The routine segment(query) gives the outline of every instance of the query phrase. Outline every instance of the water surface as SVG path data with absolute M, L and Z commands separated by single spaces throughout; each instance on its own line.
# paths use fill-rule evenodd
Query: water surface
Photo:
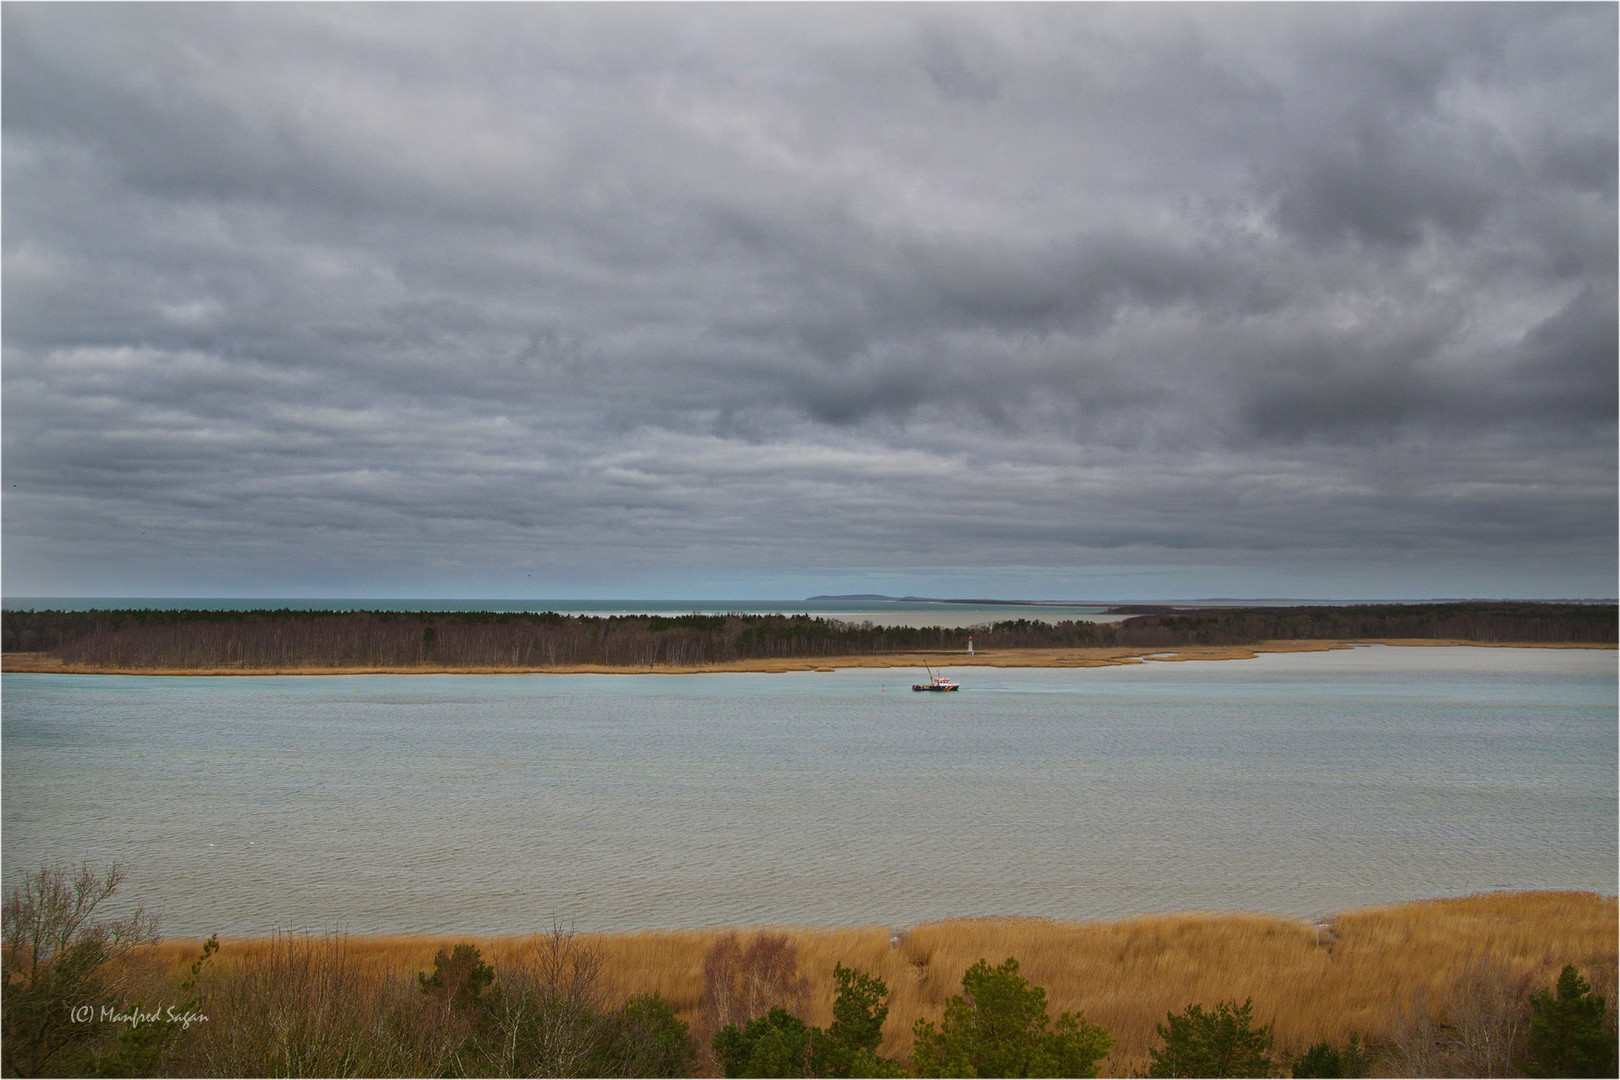
M 162 912 L 168 934 L 255 933 L 291 928 L 363 932 L 535 930 L 559 920 L 583 931 L 748 923 L 891 923 L 991 913 L 1101 918 L 1170 908 L 1251 909 L 1312 916 L 1353 906 L 1505 888 L 1613 889 L 1617 874 L 1615 651 L 1375 647 L 1214 663 L 1156 663 L 1096 670 L 957 668 L 960 694 L 911 694 L 909 669 L 780 674 L 160 678 L 4 675 L 4 875 L 49 858 L 120 860 L 132 868 L 131 890 Z

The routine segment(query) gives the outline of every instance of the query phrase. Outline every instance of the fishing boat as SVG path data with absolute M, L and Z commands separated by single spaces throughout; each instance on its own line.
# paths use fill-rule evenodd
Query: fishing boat
M 937 675 L 933 673 L 930 666 L 928 670 L 930 675 L 930 681 L 926 683 L 913 684 L 912 689 L 916 691 L 932 691 L 936 692 L 951 691 L 958 691 L 960 688 L 959 684 L 942 675 Z

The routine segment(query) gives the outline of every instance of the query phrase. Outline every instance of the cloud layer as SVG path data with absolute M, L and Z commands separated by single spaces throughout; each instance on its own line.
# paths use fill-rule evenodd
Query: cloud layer
M 1611 5 L 940 5 L 10 5 L 4 7 L 4 581 L 6 594 L 686 595 L 995 589 L 1031 596 L 1613 595 L 1616 548 L 1616 13 Z

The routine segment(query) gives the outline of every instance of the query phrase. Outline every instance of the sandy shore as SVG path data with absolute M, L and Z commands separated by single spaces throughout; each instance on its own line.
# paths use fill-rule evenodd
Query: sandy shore
M 852 668 L 997 667 L 1084 668 L 1139 664 L 1150 658 L 1158 662 L 1252 659 L 1263 653 L 1316 652 L 1350 648 L 1354 644 L 1377 644 L 1407 647 L 1468 647 L 1615 649 L 1614 643 L 1481 642 L 1458 639 L 1348 639 L 1344 640 L 1275 640 L 1251 646 L 1208 646 L 1120 648 L 1035 648 L 996 650 L 969 656 L 959 651 L 924 651 L 892 654 L 831 657 L 741 660 L 718 664 L 637 666 L 573 665 L 518 667 L 426 665 L 407 667 L 133 668 L 98 667 L 66 664 L 48 653 L 12 653 L 0 658 L 0 670 L 10 673 L 102 674 L 165 676 L 427 674 L 682 674 L 737 672 L 775 673 L 836 670 Z

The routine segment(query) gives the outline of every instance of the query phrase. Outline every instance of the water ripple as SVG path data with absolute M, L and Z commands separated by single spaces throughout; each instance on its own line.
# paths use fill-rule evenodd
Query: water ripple
M 959 696 L 909 695 L 912 672 L 856 671 L 783 675 L 398 677 L 152 680 L 4 675 L 4 873 L 50 858 L 122 860 L 170 934 L 254 933 L 294 927 L 359 931 L 534 931 L 558 920 L 582 930 L 751 923 L 889 923 L 985 913 L 1104 917 L 1171 908 L 1248 908 L 1307 915 L 1358 905 L 1513 886 L 1612 890 L 1616 874 L 1615 653 L 1598 651 L 1373 648 L 1219 664 L 1161 664 L 1094 670 L 982 670 Z

